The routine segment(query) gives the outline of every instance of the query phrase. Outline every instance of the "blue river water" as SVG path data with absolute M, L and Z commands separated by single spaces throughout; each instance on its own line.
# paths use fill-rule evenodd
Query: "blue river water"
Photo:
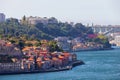
M 120 49 L 115 49 L 117 50 L 112 50 L 98 51 L 94 51 L 80 52 L 76 52 L 76 53 L 78 57 L 78 59 L 83 60 L 85 63 L 85 65 L 81 65 L 73 68 L 72 70 L 56 72 L 43 73 L 27 74 L 8 75 L 0 75 L 0 80 L 120 80 Z

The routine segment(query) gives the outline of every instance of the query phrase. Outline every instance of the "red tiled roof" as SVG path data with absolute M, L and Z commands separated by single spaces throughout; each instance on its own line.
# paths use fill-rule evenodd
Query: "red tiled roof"
M 27 60 L 31 61 L 35 60 L 31 57 Z

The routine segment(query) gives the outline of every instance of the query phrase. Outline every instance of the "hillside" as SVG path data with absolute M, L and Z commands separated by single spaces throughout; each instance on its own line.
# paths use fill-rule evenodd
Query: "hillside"
M 19 37 L 23 36 L 30 39 L 45 39 L 50 40 L 55 38 L 56 37 L 60 36 L 64 36 L 68 37 L 73 38 L 80 36 L 82 37 L 83 36 L 87 36 L 85 35 L 93 33 L 91 29 L 92 28 L 88 28 L 81 24 L 82 23 L 77 23 L 74 25 L 72 25 L 68 23 L 59 22 L 57 23 L 51 23 L 47 24 L 39 23 L 35 25 L 22 24 L 16 19 L 12 18 L 3 23 L 0 23 L 0 34 L 3 36 L 11 37 L 9 36 Z

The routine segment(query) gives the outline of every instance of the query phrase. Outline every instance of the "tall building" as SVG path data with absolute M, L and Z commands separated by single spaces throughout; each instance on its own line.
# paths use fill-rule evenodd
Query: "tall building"
M 5 15 L 2 13 L 0 13 L 0 23 L 5 21 Z

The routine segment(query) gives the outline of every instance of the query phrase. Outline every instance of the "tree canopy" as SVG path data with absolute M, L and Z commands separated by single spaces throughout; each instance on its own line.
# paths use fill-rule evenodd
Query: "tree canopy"
M 56 37 L 60 36 L 64 36 L 72 38 L 78 37 L 82 35 L 83 36 L 87 35 L 85 34 L 93 33 L 92 30 L 93 29 L 91 29 L 87 27 L 86 27 L 80 23 L 76 23 L 75 25 L 72 25 L 68 23 L 59 22 L 55 23 L 49 23 L 47 24 L 39 23 L 35 25 L 28 25 L 25 20 L 27 19 L 25 18 L 27 17 L 23 16 L 22 21 L 24 23 L 19 23 L 19 21 L 18 20 L 14 18 L 9 18 L 11 19 L 6 20 L 6 22 L 2 23 L 0 23 L 0 34 L 4 35 L 2 36 L 7 36 L 22 37 L 20 36 L 24 37 L 22 36 L 26 37 L 25 36 L 30 39 L 45 39 L 50 40 Z M 53 17 L 52 19 L 54 19 Z

